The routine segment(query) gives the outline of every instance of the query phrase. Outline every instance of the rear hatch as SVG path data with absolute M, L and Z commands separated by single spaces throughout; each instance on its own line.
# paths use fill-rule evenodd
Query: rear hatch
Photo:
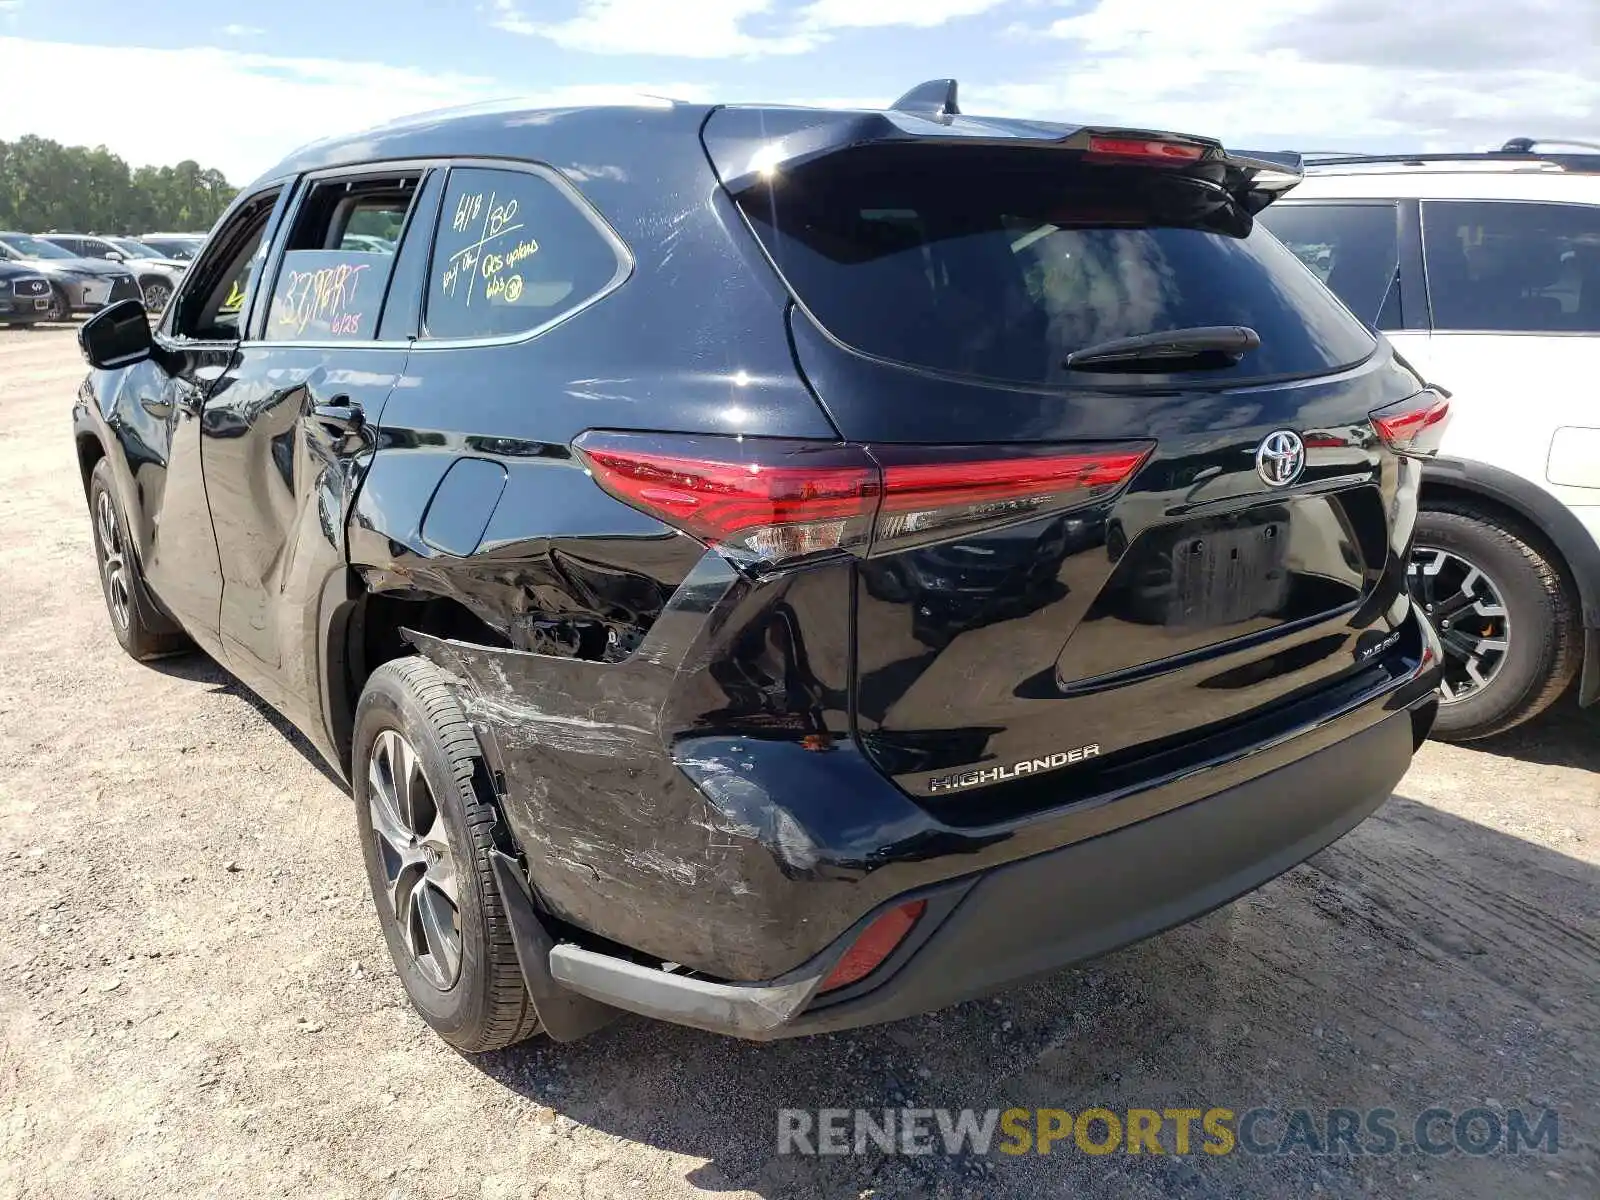
M 740 115 L 721 112 L 707 126 L 707 145 L 748 224 L 795 299 L 790 315 L 796 361 L 845 441 L 864 445 L 884 467 L 885 513 L 893 506 L 897 463 L 912 476 L 936 461 L 964 514 L 957 522 L 907 515 L 856 567 L 854 718 L 857 739 L 880 768 L 951 820 L 989 821 L 1005 809 L 1122 789 L 1327 711 L 1353 680 L 1400 653 L 1403 577 L 1398 567 L 1412 518 L 1400 499 L 1402 468 L 1377 438 L 1368 414 L 1418 391 L 1421 383 L 1252 218 L 1293 175 L 1275 178 L 1270 164 L 1228 156 L 1216 143 L 1167 135 L 988 123 L 959 136 L 942 127 L 918 138 L 898 115 L 882 138 L 799 127 L 747 161 Z M 1017 504 L 1016 469 L 1063 461 L 1095 463 L 1094 487 L 1076 480 L 1048 503 Z M 1165 333 L 1165 345 L 1117 342 Z

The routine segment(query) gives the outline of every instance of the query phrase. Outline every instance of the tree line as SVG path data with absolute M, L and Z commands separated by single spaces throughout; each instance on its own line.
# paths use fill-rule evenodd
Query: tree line
M 206 231 L 237 192 L 220 172 L 187 159 L 173 166 L 133 168 L 105 147 L 64 146 L 52 140 L 28 135 L 10 143 L 0 139 L 0 228 L 32 232 L 59 231 L 131 234 L 161 230 Z

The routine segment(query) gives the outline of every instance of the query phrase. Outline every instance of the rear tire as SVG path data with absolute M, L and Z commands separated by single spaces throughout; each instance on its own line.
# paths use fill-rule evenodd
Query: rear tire
M 139 662 L 187 651 L 193 645 L 185 635 L 162 627 L 161 619 L 150 610 L 150 601 L 141 580 L 138 561 L 115 495 L 110 461 L 102 456 L 90 474 L 89 503 L 93 537 L 102 590 L 114 635 L 126 653 Z
M 1526 532 L 1466 508 L 1423 510 L 1418 516 L 1410 575 L 1413 594 L 1438 632 L 1445 649 L 1446 684 L 1456 696 L 1444 695 L 1432 736 L 1449 741 L 1475 740 L 1509 730 L 1542 712 L 1569 686 L 1579 669 L 1582 634 L 1576 603 L 1558 565 Z M 1446 579 L 1450 582 L 1425 595 L 1430 582 Z
M 405 991 L 420 1015 L 452 1046 L 469 1054 L 501 1049 L 532 1036 L 541 1028 L 524 984 L 509 923 L 492 869 L 493 831 L 498 820 L 478 742 L 441 670 L 425 660 L 412 656 L 383 664 L 371 675 L 362 693 L 355 716 L 352 776 L 363 855 L 386 943 Z

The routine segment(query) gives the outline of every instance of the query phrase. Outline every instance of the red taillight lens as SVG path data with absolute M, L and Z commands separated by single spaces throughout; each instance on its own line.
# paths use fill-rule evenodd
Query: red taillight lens
M 870 536 L 872 514 L 876 511 L 880 486 L 879 469 L 863 449 L 854 446 L 769 439 L 670 437 L 646 434 L 589 433 L 573 444 L 602 487 L 619 499 L 740 558 L 776 563 L 830 551 L 864 548 Z
M 1094 135 L 1089 138 L 1087 152 L 1090 156 L 1176 165 L 1196 162 L 1204 156 L 1205 147 L 1193 144 L 1168 140 Z
M 999 459 L 993 447 L 873 447 L 874 456 L 883 464 L 883 497 L 874 528 L 873 550 L 900 549 L 975 529 L 1088 503 L 1120 487 L 1151 451 L 1147 442 L 1095 447 L 1064 453 L 1058 448 L 1035 450 L 1018 448 Z
M 1389 448 L 1399 454 L 1422 457 L 1432 456 L 1438 452 L 1449 416 L 1449 400 L 1438 391 L 1427 389 L 1411 397 L 1371 413 L 1370 420 L 1379 436 Z
M 839 550 L 860 554 L 890 551 L 1091 502 L 1114 491 L 1130 477 L 1151 450 L 1151 443 L 1123 443 L 1085 447 L 873 447 L 770 439 L 589 432 L 573 445 L 600 485 L 613 496 L 696 537 L 744 565 L 774 565 Z
M 926 910 L 926 900 L 917 900 L 900 905 L 885 912 L 871 923 L 857 938 L 821 985 L 820 991 L 826 992 L 854 983 L 871 973 L 898 947 Z

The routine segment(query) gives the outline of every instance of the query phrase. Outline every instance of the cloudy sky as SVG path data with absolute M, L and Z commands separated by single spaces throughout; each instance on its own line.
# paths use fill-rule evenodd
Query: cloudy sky
M 761 100 L 882 106 L 922 78 L 955 75 L 966 111 L 1153 126 L 1218 136 L 1233 146 L 1262 149 L 1482 149 L 1515 135 L 1600 138 L 1600 0 L 869 0 L 276 0 L 247 4 L 192 0 L 0 0 L 0 139 L 33 132 L 70 143 L 105 144 L 136 164 L 196 158 L 242 183 L 303 142 L 429 108 L 518 95 L 538 104 L 600 101 L 638 90 L 693 100 Z

